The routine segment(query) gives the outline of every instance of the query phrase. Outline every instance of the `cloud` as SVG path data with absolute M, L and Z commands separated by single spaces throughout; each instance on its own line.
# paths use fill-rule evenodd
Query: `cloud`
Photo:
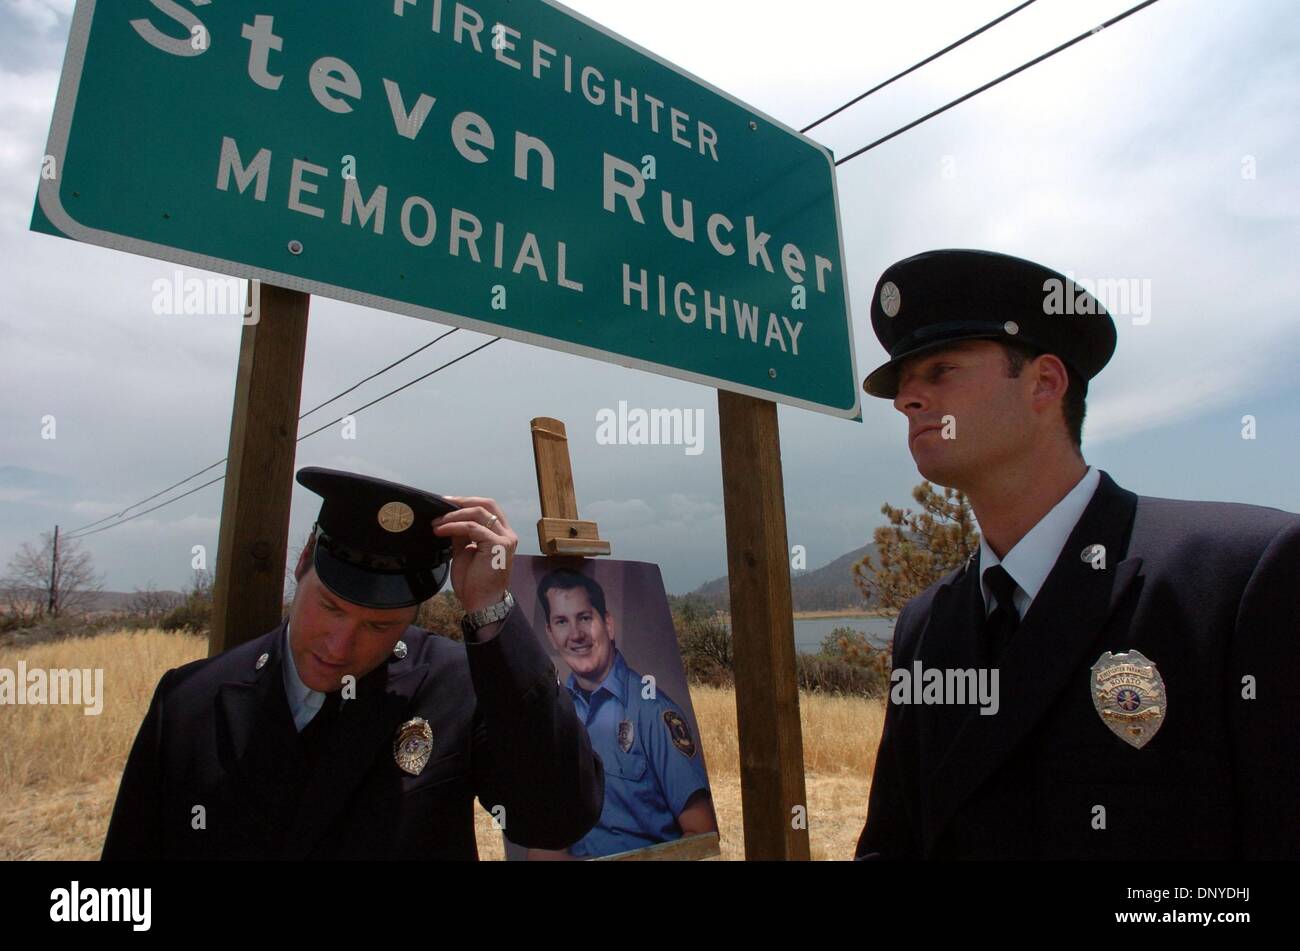
M 20 234 L 26 230 L 41 173 L 46 140 L 58 78 L 57 71 L 43 70 L 32 73 L 17 73 L 0 69 L 0 233 Z
M 31 28 L 40 32 L 46 32 L 54 29 L 71 16 L 75 5 L 75 0 L 6 0 L 5 12 L 11 13 Z
M 0 501 L 37 503 L 43 505 L 62 504 L 64 495 L 72 488 L 73 480 L 60 473 L 19 466 L 0 466 Z
M 656 511 L 645 499 L 635 498 L 624 500 L 598 500 L 584 507 L 584 518 L 598 522 L 603 535 L 606 528 L 613 530 L 625 530 L 654 524 L 656 520 Z

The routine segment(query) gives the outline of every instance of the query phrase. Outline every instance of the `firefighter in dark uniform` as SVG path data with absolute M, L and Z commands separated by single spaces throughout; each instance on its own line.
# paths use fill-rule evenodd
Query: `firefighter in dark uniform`
M 950 250 L 924 253 L 894 264 L 879 278 L 872 304 L 873 328 L 891 358 L 865 379 L 867 393 L 890 400 L 909 420 L 909 449 L 923 477 L 967 494 L 982 532 L 980 551 L 906 605 L 894 628 L 894 677 L 997 669 L 999 699 L 994 716 L 948 695 L 932 703 L 892 689 L 857 854 L 861 858 L 1217 859 L 1300 858 L 1300 729 L 1295 728 L 1300 702 L 1300 516 L 1271 507 L 1140 497 L 1083 461 L 1080 439 L 1087 382 L 1108 362 L 1116 345 L 1116 327 L 1100 300 L 1074 282 L 1038 264 L 989 252 Z
M 604 771 L 551 664 L 506 588 L 517 538 L 493 499 L 442 497 L 390 482 L 332 470 L 306 468 L 297 480 L 324 499 L 311 539 L 298 560 L 295 598 L 285 623 L 250 643 L 167 672 L 159 683 L 126 765 L 105 843 L 104 859 L 162 858 L 476 859 L 473 805 L 475 797 L 515 841 L 540 848 L 562 849 L 581 838 L 600 817 Z M 464 645 L 411 626 L 420 603 L 437 593 L 449 576 L 465 610 Z

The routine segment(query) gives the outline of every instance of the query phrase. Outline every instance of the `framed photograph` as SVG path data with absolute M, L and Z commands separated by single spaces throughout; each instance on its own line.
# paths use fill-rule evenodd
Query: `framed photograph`
M 605 769 L 605 802 L 599 821 L 588 834 L 561 852 L 525 849 L 506 840 L 507 858 L 518 860 L 610 858 L 649 849 L 697 835 L 716 834 L 717 827 L 702 746 L 661 573 L 656 564 L 602 559 L 515 557 L 510 588 L 555 665 L 561 688 L 567 690 Z

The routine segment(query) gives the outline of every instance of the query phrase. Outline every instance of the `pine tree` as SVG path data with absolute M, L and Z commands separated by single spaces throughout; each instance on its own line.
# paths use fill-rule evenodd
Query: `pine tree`
M 913 489 L 913 496 L 921 511 L 895 508 L 886 502 L 881 509 L 890 524 L 875 528 L 874 535 L 879 565 L 868 555 L 852 566 L 854 582 L 873 607 L 895 617 L 906 603 L 978 551 L 980 537 L 968 499 L 963 493 L 951 488 L 938 489 L 926 480 Z

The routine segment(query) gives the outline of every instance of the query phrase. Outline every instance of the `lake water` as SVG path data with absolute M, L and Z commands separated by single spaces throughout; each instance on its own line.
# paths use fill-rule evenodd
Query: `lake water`
M 888 642 L 893 632 L 894 620 L 867 616 L 848 616 L 793 620 L 796 649 L 802 653 L 815 653 L 819 651 L 822 639 L 833 630 L 842 627 L 849 627 L 864 633 L 872 644 L 880 646 Z

